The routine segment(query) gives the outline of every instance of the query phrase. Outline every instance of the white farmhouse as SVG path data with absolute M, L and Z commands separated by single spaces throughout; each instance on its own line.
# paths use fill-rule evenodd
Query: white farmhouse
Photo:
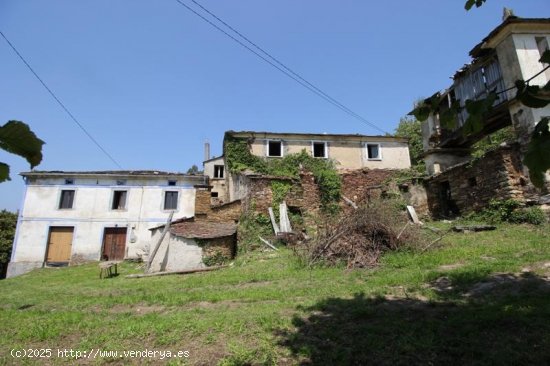
M 20 211 L 11 260 L 8 267 L 7 277 L 12 277 L 46 265 L 64 265 L 85 260 L 121 260 L 127 258 L 136 258 L 148 249 L 151 235 L 149 229 L 166 222 L 172 211 L 175 219 L 194 216 L 195 185 L 204 185 L 209 180 L 206 176 L 154 171 L 105 171 L 89 172 L 33 171 L 21 173 L 26 183 L 23 203 Z

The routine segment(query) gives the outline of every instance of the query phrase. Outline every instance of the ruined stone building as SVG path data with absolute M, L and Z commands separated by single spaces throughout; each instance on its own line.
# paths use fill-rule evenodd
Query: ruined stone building
M 530 183 L 527 171 L 522 161 L 531 132 L 542 117 L 550 116 L 550 105 L 543 108 L 528 108 L 516 99 L 515 80 L 531 80 L 529 84 L 542 86 L 550 81 L 550 70 L 542 71 L 545 66 L 539 60 L 550 43 L 550 18 L 528 19 L 509 16 L 470 51 L 471 62 L 456 72 L 451 86 L 429 98 L 430 102 L 437 98 L 439 113 L 432 113 L 422 125 L 424 156 L 429 177 L 426 181 L 430 208 L 433 215 L 442 217 L 482 208 L 493 198 L 526 201 L 536 201 L 544 191 L 537 190 Z M 498 93 L 491 112 L 483 117 L 483 127 L 478 131 L 465 133 L 465 123 L 469 115 L 464 105 L 466 100 L 479 100 L 488 96 L 491 91 Z M 513 128 L 515 139 L 479 159 L 472 160 L 471 148 L 474 143 L 499 130 L 509 126 Z M 454 128 L 446 128 L 439 118 L 458 101 L 461 108 Z
M 330 160 L 334 163 L 342 182 L 342 195 L 361 202 L 372 188 L 379 189 L 384 181 L 392 175 L 396 170 L 407 169 L 411 166 L 407 139 L 388 136 L 371 136 L 356 134 L 322 134 L 239 131 L 226 131 L 224 138 L 224 156 L 211 158 L 206 154 L 204 164 L 204 173 L 210 177 L 212 204 L 218 204 L 235 200 L 242 200 L 245 208 L 253 201 L 256 212 L 267 213 L 267 208 L 274 204 L 273 183 L 289 184 L 293 186 L 285 198 L 290 209 L 315 210 L 320 207 L 320 195 L 319 188 L 311 172 L 303 170 L 298 177 L 273 176 L 259 173 L 251 169 L 244 169 L 237 173 L 230 171 L 226 157 L 228 145 L 235 141 L 246 142 L 247 152 L 266 161 L 281 159 L 292 154 L 305 153 L 316 159 Z

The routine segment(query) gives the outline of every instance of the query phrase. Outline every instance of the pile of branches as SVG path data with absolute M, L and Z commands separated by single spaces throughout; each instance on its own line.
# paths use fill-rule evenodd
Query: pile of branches
M 324 230 L 308 245 L 308 261 L 310 265 L 321 261 L 333 266 L 344 261 L 348 268 L 357 268 L 372 267 L 378 264 L 380 258 L 383 253 L 390 250 L 395 250 L 415 240 L 415 230 L 408 223 L 408 219 L 405 213 L 396 209 L 386 202 L 379 201 L 357 209 L 343 217 L 334 224 L 325 226 Z

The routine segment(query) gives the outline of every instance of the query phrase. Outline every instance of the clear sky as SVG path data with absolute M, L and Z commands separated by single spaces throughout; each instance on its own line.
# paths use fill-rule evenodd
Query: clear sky
M 152 169 L 184 172 L 193 164 L 202 165 L 204 140 L 210 140 L 212 155 L 220 155 L 224 130 L 248 130 L 289 132 L 381 134 L 380 132 L 346 114 L 266 64 L 173 0 L 0 0 L 0 29 L 82 124 L 125 169 Z M 466 12 L 463 8 L 464 0 L 338 1 L 316 0 L 240 0 L 230 1 L 196 0 L 322 90 L 385 131 L 393 132 L 400 119 L 412 109 L 412 103 L 450 85 L 449 77 L 468 60 L 468 51 L 500 23 L 504 5 L 522 17 L 550 17 L 550 2 L 546 0 L 489 0 L 483 7 Z M 111 170 L 117 168 L 66 115 L 4 41 L 0 38 L 0 125 L 12 119 L 25 121 L 45 141 L 43 161 L 36 170 Z M 0 160 L 12 166 L 12 181 L 0 184 L 0 209 L 17 210 L 22 199 L 23 183 L 18 173 L 30 170 L 25 160 L 0 151 Z M 195 9 L 200 10 L 191 0 L 180 0 Z

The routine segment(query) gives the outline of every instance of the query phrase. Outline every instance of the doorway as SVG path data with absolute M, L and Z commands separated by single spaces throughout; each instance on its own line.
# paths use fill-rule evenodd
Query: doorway
M 47 248 L 46 255 L 46 264 L 55 263 L 67 263 L 70 261 L 74 228 L 75 227 L 50 227 L 48 238 Z
M 127 228 L 113 227 L 115 228 L 105 228 L 104 231 L 103 242 L 103 246 L 101 258 L 103 260 L 123 260 L 125 256 L 125 251 Z

